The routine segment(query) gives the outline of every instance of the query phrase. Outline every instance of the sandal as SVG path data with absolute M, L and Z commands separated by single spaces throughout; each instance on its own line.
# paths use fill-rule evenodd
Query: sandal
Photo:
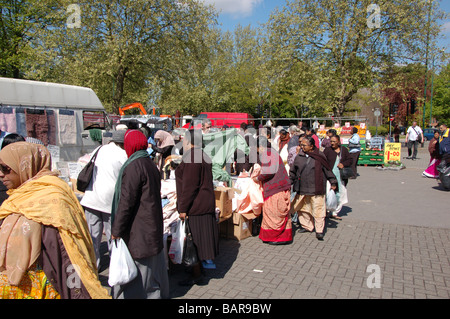
M 342 218 L 338 216 L 331 216 L 332 219 L 341 220 L 342 220 Z

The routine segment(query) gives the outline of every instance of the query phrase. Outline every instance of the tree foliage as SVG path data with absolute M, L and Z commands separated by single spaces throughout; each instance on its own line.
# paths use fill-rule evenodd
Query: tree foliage
M 374 92 L 395 92 L 404 101 L 411 93 L 411 87 L 405 86 L 408 69 L 397 67 L 407 63 L 418 86 L 414 88 L 415 96 L 420 99 L 420 78 L 424 78 L 425 61 L 429 61 L 441 26 L 437 22 L 443 15 L 438 9 L 438 1 L 378 0 L 379 20 L 371 0 L 288 0 L 285 6 L 273 12 L 268 23 L 257 28 L 239 26 L 232 32 L 223 32 L 217 25 L 217 12 L 200 0 L 78 0 L 75 5 L 72 0 L 0 0 L 0 76 L 15 77 L 85 86 L 93 89 L 109 112 L 117 113 L 118 107 L 133 102 L 140 102 L 148 107 L 157 106 L 166 114 L 197 114 L 203 111 L 223 111 L 255 113 L 256 106 L 261 104 L 262 110 L 270 109 L 272 117 L 340 116 L 355 109 L 352 100 L 362 88 L 367 88 Z M 445 85 L 448 75 L 448 67 L 435 78 L 434 112 L 437 116 L 448 117 L 448 89 Z M 388 105 L 379 93 L 378 102 Z

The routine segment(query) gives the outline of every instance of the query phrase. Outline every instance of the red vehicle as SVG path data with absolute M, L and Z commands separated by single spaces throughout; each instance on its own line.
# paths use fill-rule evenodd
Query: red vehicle
M 228 125 L 230 127 L 239 128 L 242 123 L 254 125 L 254 118 L 250 114 L 246 113 L 221 112 L 220 112 L 201 112 L 198 117 L 194 119 L 194 123 L 190 123 L 183 126 L 187 128 L 192 124 L 197 128 L 199 125 L 200 129 L 203 119 L 210 119 L 212 126 L 220 128 L 224 125 Z

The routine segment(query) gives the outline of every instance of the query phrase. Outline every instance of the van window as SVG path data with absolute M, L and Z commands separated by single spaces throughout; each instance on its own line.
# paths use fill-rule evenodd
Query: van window
M 100 129 L 104 129 L 108 126 L 106 118 L 106 114 L 104 112 L 84 111 L 83 114 L 83 126 L 84 130 L 95 129 L 93 128 Z

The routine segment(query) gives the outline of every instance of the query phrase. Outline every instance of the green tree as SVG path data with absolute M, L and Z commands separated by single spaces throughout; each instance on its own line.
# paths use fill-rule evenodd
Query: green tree
M 285 51 L 278 63 L 278 68 L 287 69 L 293 60 L 305 61 L 313 60 L 322 72 L 317 73 L 327 82 L 327 99 L 335 116 L 341 116 L 345 113 L 347 104 L 360 88 L 371 86 L 377 77 L 377 70 L 383 69 L 385 65 L 410 60 L 424 61 L 427 40 L 431 48 L 440 30 L 436 20 L 443 15 L 437 10 L 438 1 L 430 2 L 433 10 L 429 11 L 429 2 L 421 1 L 386 0 L 377 2 L 378 6 L 371 7 L 373 0 L 321 0 L 317 1 L 300 0 L 289 1 L 283 9 L 274 13 L 271 18 L 268 27 L 272 43 L 278 46 L 278 50 Z M 428 33 L 424 31 L 424 27 L 429 22 Z M 427 19 L 431 11 L 431 20 Z
M 433 92 L 434 90 L 433 98 L 433 102 L 432 115 L 440 122 L 447 123 L 445 124 L 450 125 L 450 62 L 444 67 L 443 67 L 439 74 L 435 76 Z
M 7 77 L 20 78 L 24 77 L 26 70 L 25 64 L 33 49 L 29 44 L 33 39 L 33 33 L 47 24 L 48 20 L 46 19 L 47 13 L 52 7 L 53 2 L 49 1 L 44 5 L 40 0 L 0 0 L 0 76 Z
M 149 99 L 150 85 L 157 83 L 157 79 L 162 78 L 167 82 L 179 77 L 184 64 L 179 62 L 197 55 L 204 50 L 201 38 L 215 18 L 212 10 L 197 1 L 189 0 L 182 1 L 164 0 L 82 0 L 77 2 L 80 12 L 80 26 L 70 28 L 71 17 L 76 13 L 68 11 L 71 0 L 63 0 L 59 8 L 48 14 L 54 23 L 43 30 L 39 30 L 39 42 L 35 42 L 37 62 L 29 73 L 30 77 L 92 87 L 109 110 L 116 113 L 119 106 L 132 102 L 140 102 L 145 105 Z

